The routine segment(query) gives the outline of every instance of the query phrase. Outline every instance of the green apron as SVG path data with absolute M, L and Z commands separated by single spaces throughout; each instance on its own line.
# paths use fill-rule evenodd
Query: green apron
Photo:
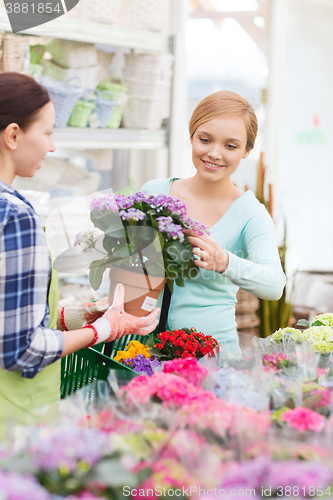
M 60 397 L 61 360 L 57 360 L 56 362 L 48 366 L 40 372 L 32 379 L 22 378 L 22 372 L 16 371 L 9 371 L 0 369 L 0 441 L 5 439 L 13 424 L 33 425 L 43 423 L 49 423 L 56 420 L 58 416 L 58 408 Z M 51 281 L 49 289 L 48 300 L 50 312 L 50 328 L 57 328 L 58 298 L 58 280 L 56 271 L 52 269 Z

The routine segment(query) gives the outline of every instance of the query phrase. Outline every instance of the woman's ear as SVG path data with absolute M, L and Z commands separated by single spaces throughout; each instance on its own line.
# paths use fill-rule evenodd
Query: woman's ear
M 5 144 L 10 150 L 14 151 L 17 149 L 18 145 L 18 138 L 20 131 L 20 127 L 15 123 L 11 123 L 11 124 L 7 126 L 3 133 L 3 139 Z
M 249 149 L 249 150 L 245 152 L 242 158 L 245 159 L 248 157 L 251 151 L 251 149 Z

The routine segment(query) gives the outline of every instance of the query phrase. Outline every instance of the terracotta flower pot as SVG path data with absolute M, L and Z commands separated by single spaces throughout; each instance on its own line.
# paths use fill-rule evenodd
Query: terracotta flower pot
M 153 276 L 149 275 L 150 288 L 143 270 L 140 272 L 133 272 L 115 267 L 110 267 L 110 279 L 109 302 L 112 305 L 114 292 L 117 284 L 122 283 L 125 287 L 125 311 L 130 314 L 139 317 L 148 315 L 156 306 L 157 300 L 160 292 L 163 288 L 167 278 Z

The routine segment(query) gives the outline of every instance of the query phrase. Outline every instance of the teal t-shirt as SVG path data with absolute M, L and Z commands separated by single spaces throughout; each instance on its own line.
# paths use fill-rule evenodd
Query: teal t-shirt
M 174 282 L 174 289 L 171 300 L 167 324 L 168 329 L 178 329 L 184 327 L 194 327 L 199 331 L 213 336 L 227 351 L 235 353 L 239 348 L 238 343 L 237 326 L 235 318 L 236 295 L 239 287 L 260 298 L 271 300 L 279 299 L 283 291 L 286 279 L 282 269 L 279 257 L 276 238 L 275 226 L 265 207 L 257 199 L 251 191 L 247 191 L 233 202 L 217 223 L 210 228 L 210 236 L 216 240 L 229 254 L 229 262 L 227 270 L 222 274 L 201 269 L 196 278 L 185 280 L 185 287 L 178 287 Z M 159 179 L 146 182 L 141 190 L 154 195 L 161 193 L 167 195 L 173 179 Z M 158 306 L 163 298 L 160 296 Z

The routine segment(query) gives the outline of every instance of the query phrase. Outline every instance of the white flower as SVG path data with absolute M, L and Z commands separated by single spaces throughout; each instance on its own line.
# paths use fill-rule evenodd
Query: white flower
M 321 314 L 314 317 L 313 322 L 318 321 L 316 320 L 320 321 L 326 325 L 332 327 L 333 329 L 333 313 L 324 313 L 326 314 Z

